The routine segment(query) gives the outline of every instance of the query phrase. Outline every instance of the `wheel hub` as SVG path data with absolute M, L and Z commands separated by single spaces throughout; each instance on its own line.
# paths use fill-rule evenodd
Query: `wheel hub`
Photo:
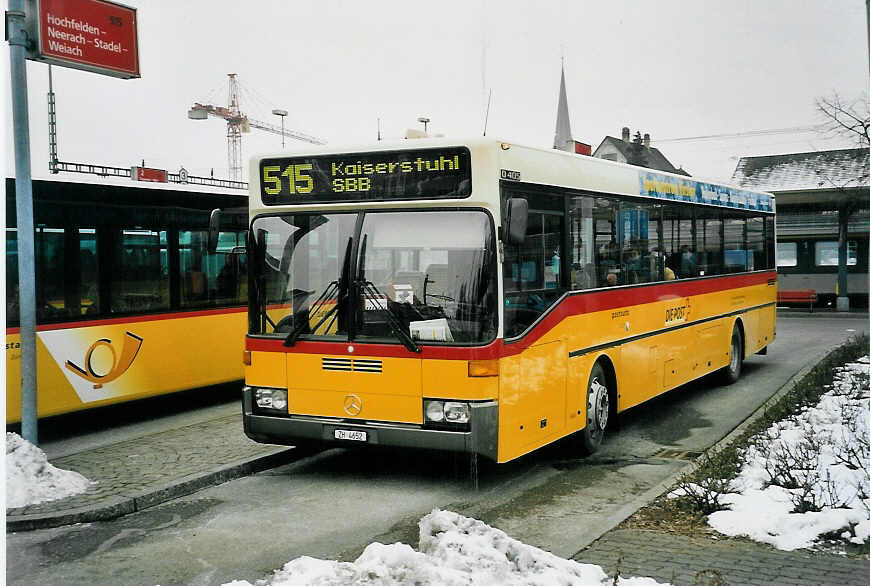
M 591 399 L 590 403 L 595 417 L 595 424 L 599 430 L 603 431 L 606 427 L 609 415 L 609 395 L 606 386 L 599 383 L 596 377 L 590 384 Z

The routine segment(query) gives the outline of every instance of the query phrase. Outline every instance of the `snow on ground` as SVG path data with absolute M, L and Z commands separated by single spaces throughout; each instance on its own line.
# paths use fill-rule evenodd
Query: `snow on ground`
M 89 480 L 76 472 L 58 469 L 49 463 L 43 451 L 14 433 L 6 432 L 6 508 L 15 508 L 63 498 L 84 492 L 90 484 Z
M 340 586 L 349 585 L 382 586 L 408 584 L 440 586 L 487 586 L 493 584 L 508 586 L 605 586 L 613 583 L 599 566 L 567 560 L 519 541 L 480 521 L 451 512 L 437 509 L 420 520 L 419 552 L 402 542 L 389 545 L 374 542 L 367 547 L 355 562 L 326 561 L 305 556 L 290 561 L 268 579 L 257 581 L 257 586 Z M 654 586 L 659 583 L 647 577 L 620 578 L 620 586 Z M 223 586 L 252 586 L 246 581 L 234 581 Z
M 742 469 L 732 485 L 739 491 L 727 494 L 720 500 L 731 509 L 709 514 L 708 524 L 719 532 L 731 536 L 745 536 L 786 551 L 810 547 L 825 533 L 836 532 L 842 539 L 857 544 L 870 543 L 870 391 L 867 386 L 870 373 L 870 357 L 865 357 L 838 370 L 833 384 L 816 405 L 772 426 L 747 451 Z

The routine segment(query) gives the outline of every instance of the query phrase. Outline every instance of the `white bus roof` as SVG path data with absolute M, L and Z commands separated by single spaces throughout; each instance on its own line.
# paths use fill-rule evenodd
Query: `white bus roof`
M 279 206 L 261 205 L 261 193 L 259 161 L 263 159 L 293 159 L 326 155 L 346 154 L 350 155 L 391 151 L 407 151 L 466 146 L 471 151 L 473 191 L 470 198 L 438 199 L 435 203 L 463 205 L 484 200 L 497 207 L 498 180 L 503 180 L 503 186 L 515 181 L 519 189 L 527 183 L 605 194 L 622 195 L 770 212 L 775 210 L 775 197 L 770 193 L 748 190 L 741 187 L 557 150 L 526 146 L 485 136 L 462 139 L 440 137 L 360 144 L 315 146 L 307 145 L 300 149 L 256 156 L 251 159 L 250 205 L 262 212 Z M 315 206 L 348 207 L 391 205 L 432 206 L 434 200 L 392 199 L 388 201 L 347 202 L 332 204 L 320 202 Z M 297 204 L 293 208 L 310 209 L 309 205 Z

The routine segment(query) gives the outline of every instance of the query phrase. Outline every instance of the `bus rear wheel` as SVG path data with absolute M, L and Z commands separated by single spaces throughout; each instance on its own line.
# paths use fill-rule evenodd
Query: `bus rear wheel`
M 608 381 L 604 370 L 600 363 L 596 363 L 591 370 L 586 392 L 586 427 L 580 431 L 578 440 L 580 451 L 587 456 L 597 451 L 603 441 L 604 435 L 610 421 L 612 408 L 611 401 L 611 392 L 608 388 Z
M 731 384 L 735 382 L 739 379 L 742 370 L 743 354 L 743 338 L 739 327 L 736 324 L 733 329 L 730 343 L 729 356 L 729 363 L 721 371 L 721 376 L 725 384 Z

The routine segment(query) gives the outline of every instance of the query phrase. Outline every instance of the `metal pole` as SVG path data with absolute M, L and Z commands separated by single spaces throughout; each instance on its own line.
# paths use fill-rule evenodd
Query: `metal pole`
M 272 110 L 272 114 L 280 117 L 281 122 L 282 151 L 285 146 L 285 139 L 284 120 L 285 116 L 289 113 L 286 110 L 277 108 Z
M 37 421 L 37 398 L 35 276 L 33 207 L 27 93 L 26 64 L 26 47 L 28 40 L 25 22 L 24 0 L 9 0 L 9 10 L 7 14 L 7 27 L 10 50 L 15 170 L 19 287 L 19 305 L 21 348 L 21 415 L 22 437 L 36 446 L 38 440 Z
M 846 205 L 841 205 L 838 210 L 839 229 L 838 232 L 838 264 L 836 309 L 839 312 L 849 311 L 848 282 L 848 224 L 850 212 Z
M 49 86 L 48 99 L 49 133 L 49 148 L 50 152 L 49 169 L 52 174 L 58 174 L 57 141 L 56 118 L 56 108 L 55 95 L 53 91 L 52 69 L 52 65 L 48 64 L 48 71 Z

